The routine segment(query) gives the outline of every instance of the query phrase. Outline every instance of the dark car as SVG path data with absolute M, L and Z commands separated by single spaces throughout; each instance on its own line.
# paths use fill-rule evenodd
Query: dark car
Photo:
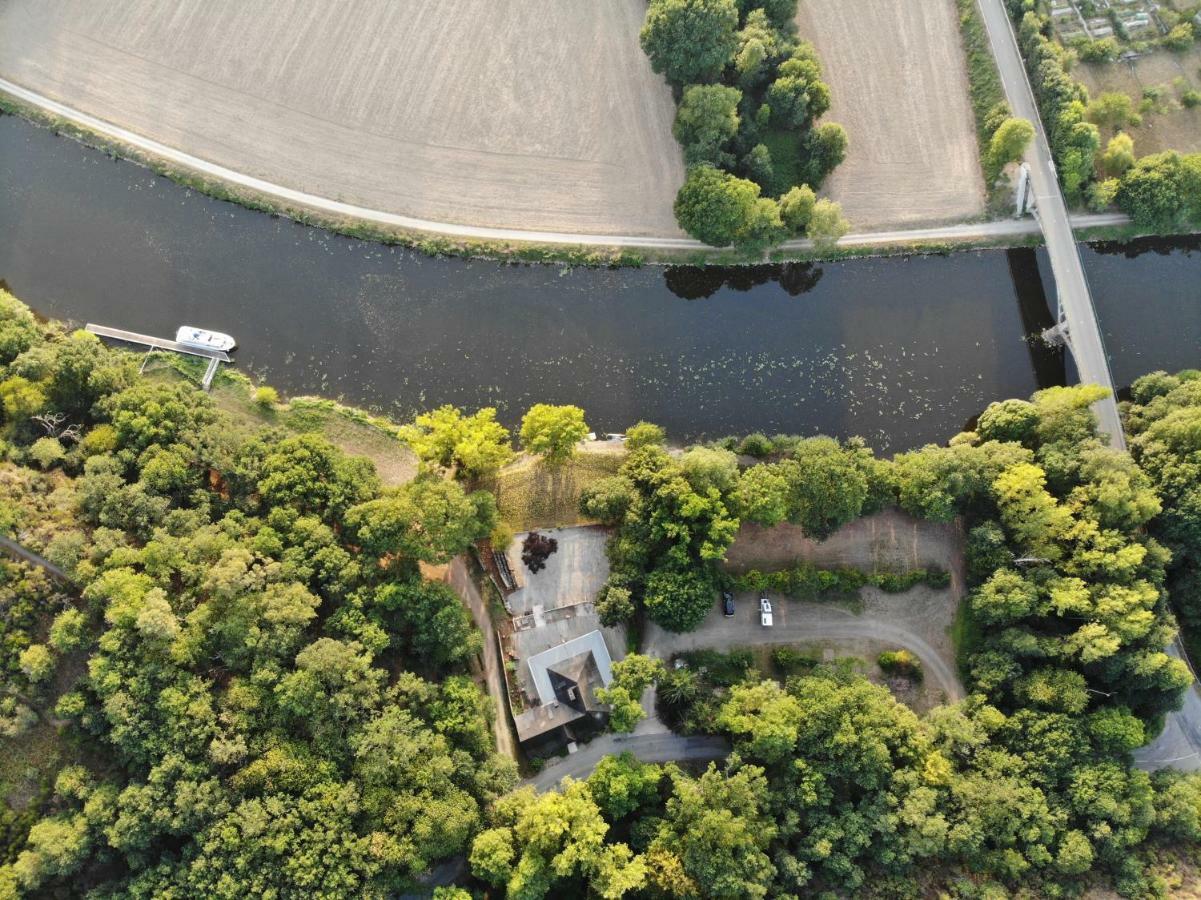
M 735 608 L 733 595 L 729 592 L 722 592 L 722 603 L 723 613 L 725 617 L 733 617 L 735 614 Z

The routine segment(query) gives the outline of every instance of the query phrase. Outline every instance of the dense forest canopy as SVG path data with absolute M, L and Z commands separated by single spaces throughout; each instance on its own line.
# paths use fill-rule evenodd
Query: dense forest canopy
M 465 852 L 492 802 L 515 784 L 514 766 L 494 754 L 488 704 L 465 670 L 481 639 L 457 598 L 445 585 L 422 580 L 417 561 L 444 562 L 490 530 L 495 514 L 490 495 L 468 493 L 456 482 L 428 477 L 383 491 L 369 461 L 349 457 L 313 435 L 241 434 L 204 394 L 187 384 L 139 378 L 133 357 L 106 349 L 89 335 L 47 329 L 7 295 L 0 295 L 0 375 L 6 463 L 0 476 L 1 523 L 67 572 L 74 587 L 52 584 L 43 571 L 18 562 L 0 562 L 0 665 L 5 683 L 0 729 L 13 742 L 59 728 L 65 765 L 22 812 L 6 806 L 0 896 L 34 892 L 136 897 L 385 896 L 404 888 L 436 862 Z

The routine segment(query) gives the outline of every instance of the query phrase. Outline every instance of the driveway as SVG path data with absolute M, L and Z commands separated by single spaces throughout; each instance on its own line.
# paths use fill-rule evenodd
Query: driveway
M 903 594 L 887 594 L 872 588 L 863 588 L 862 612 L 856 613 L 840 605 L 794 601 L 771 593 L 775 624 L 767 629 L 760 624 L 757 595 L 743 592 L 736 595 L 736 615 L 725 619 L 717 603 L 703 623 L 693 632 L 678 635 L 648 623 L 643 649 L 645 653 L 667 659 L 680 652 L 699 649 L 728 650 L 739 647 L 786 644 L 830 644 L 847 655 L 864 656 L 895 648 L 907 648 L 921 659 L 927 686 L 951 703 L 966 696 L 957 676 L 952 642 L 949 633 L 960 597 L 956 588 L 936 590 L 921 585 Z
M 567 776 L 578 780 L 588 777 L 604 756 L 630 752 L 642 762 L 655 763 L 694 761 L 707 761 L 723 759 L 730 751 L 730 744 L 725 738 L 714 736 L 682 736 L 669 733 L 635 734 L 629 735 L 608 734 L 598 737 L 577 752 L 549 765 L 535 776 L 523 782 L 541 792 L 555 788 Z

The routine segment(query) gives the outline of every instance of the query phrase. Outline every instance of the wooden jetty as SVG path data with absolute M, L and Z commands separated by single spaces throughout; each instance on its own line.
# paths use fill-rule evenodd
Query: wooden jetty
M 150 347 L 150 353 L 157 349 L 205 358 L 209 361 L 202 379 L 202 387 L 207 391 L 210 387 L 220 363 L 230 363 L 230 358 L 225 351 L 182 344 L 176 341 L 90 323 L 87 323 L 85 330 L 100 337 L 104 337 L 127 343 Z

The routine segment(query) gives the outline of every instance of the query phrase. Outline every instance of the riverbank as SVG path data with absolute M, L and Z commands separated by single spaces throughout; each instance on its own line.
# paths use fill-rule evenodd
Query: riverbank
M 132 161 L 199 193 L 255 211 L 286 218 L 341 235 L 385 245 L 407 247 L 432 256 L 456 256 L 509 262 L 550 263 L 574 266 L 635 267 L 647 264 L 708 266 L 755 265 L 765 262 L 817 262 L 856 258 L 943 254 L 958 251 L 1042 246 L 1042 238 L 1034 219 L 973 222 L 901 231 L 849 234 L 834 247 L 819 250 L 806 240 L 791 241 L 763 256 L 751 256 L 729 249 L 710 248 L 691 239 L 606 235 L 589 235 L 487 228 L 427 221 L 358 206 L 277 185 L 191 156 L 0 79 L 0 112 L 13 114 L 117 158 Z M 1075 216 L 1072 221 L 1082 240 L 1113 240 L 1149 236 L 1118 213 Z

